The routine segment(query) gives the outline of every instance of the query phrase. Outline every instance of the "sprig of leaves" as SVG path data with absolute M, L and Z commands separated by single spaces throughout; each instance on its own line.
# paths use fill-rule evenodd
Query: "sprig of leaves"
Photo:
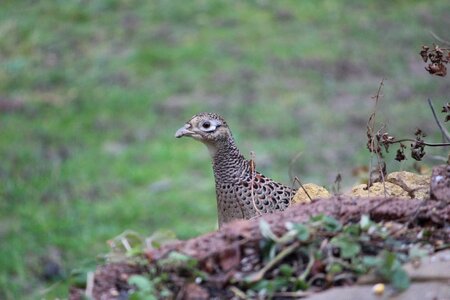
M 275 235 L 271 229 L 269 224 L 262 219 L 260 223 L 261 232 L 265 239 L 262 259 L 265 263 L 264 272 L 257 272 L 251 275 L 253 280 L 246 295 L 258 295 L 262 293 L 267 296 L 274 295 L 276 292 L 290 290 L 294 291 L 311 289 L 311 287 L 322 288 L 338 284 L 343 280 L 347 283 L 353 283 L 359 275 L 373 272 L 392 284 L 392 287 L 400 291 L 406 289 L 409 285 L 409 279 L 402 266 L 413 254 L 417 257 L 417 251 L 409 253 L 404 251 L 403 244 L 390 236 L 388 228 L 382 224 L 374 222 L 366 215 L 362 216 L 359 223 L 349 224 L 344 225 L 334 218 L 322 214 L 311 218 L 306 224 L 287 222 L 286 227 L 287 231 L 280 237 Z M 289 247 L 289 255 L 296 255 L 302 258 L 302 262 L 286 262 L 280 260 L 280 255 L 285 253 Z M 299 270 L 291 267 L 293 265 L 303 265 L 303 269 Z
M 128 279 L 128 283 L 133 286 L 133 289 L 130 291 L 128 299 L 131 300 L 158 300 L 156 291 L 153 281 L 149 277 L 142 275 L 133 275 Z

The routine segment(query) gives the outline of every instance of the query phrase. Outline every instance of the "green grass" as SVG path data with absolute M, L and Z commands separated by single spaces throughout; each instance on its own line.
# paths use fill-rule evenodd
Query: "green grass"
M 255 151 L 257 166 L 269 176 L 288 183 L 288 162 L 301 151 L 301 158 L 292 168 L 303 180 L 329 186 L 340 171 L 347 186 L 355 180 L 349 176 L 352 167 L 368 164 L 369 156 L 365 148 L 365 126 L 373 105 L 371 98 L 382 78 L 386 78 L 379 118 L 387 122 L 391 133 L 404 137 L 420 126 L 434 138 L 440 138 L 424 100 L 431 96 L 437 105 L 445 102 L 450 86 L 448 78 L 433 78 L 424 71 L 418 52 L 421 45 L 434 42 L 430 30 L 448 40 L 448 1 L 318 1 L 139 1 L 135 0 L 61 1 L 3 1 L 0 16 L 0 215 L 0 299 L 10 299 L 67 297 L 67 281 L 41 279 L 43 260 L 53 251 L 60 255 L 65 274 L 80 266 L 93 266 L 92 259 L 108 250 L 106 241 L 129 228 L 147 236 L 161 227 L 172 230 L 183 239 L 216 229 L 215 194 L 207 149 L 191 140 L 175 140 L 173 134 L 190 116 L 200 111 L 217 111 L 226 117 L 243 152 Z M 409 167 L 410 161 L 405 164 L 390 164 L 391 170 Z

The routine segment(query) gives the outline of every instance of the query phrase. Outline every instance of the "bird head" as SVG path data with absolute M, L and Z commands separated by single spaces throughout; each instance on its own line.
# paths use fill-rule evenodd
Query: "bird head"
M 213 113 L 200 113 L 195 115 L 182 127 L 175 132 L 175 137 L 178 138 L 185 136 L 191 137 L 202 142 L 211 142 L 218 141 L 231 136 L 231 133 L 226 122 L 220 115 Z
M 212 156 L 214 155 L 217 149 L 218 144 L 222 141 L 228 140 L 231 136 L 231 132 L 226 122 L 221 116 L 214 113 L 200 113 L 193 116 L 184 126 L 177 130 L 175 134 L 175 138 L 180 138 L 184 136 L 188 136 L 205 144 L 208 148 Z

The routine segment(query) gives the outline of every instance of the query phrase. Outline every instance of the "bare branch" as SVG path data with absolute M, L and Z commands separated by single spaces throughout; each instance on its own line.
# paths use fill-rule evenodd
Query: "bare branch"
M 304 187 L 302 183 L 297 176 L 294 179 L 294 183 L 297 182 L 298 182 L 300 186 L 303 190 L 309 199 L 311 202 L 312 200 L 312 199 L 308 193 L 308 192 Z
M 450 142 L 450 134 L 442 125 L 442 124 L 438 118 L 435 111 L 434 107 L 430 98 L 428 98 L 428 102 L 431 110 L 433 114 L 435 120 L 439 128 L 442 133 L 443 137 L 449 142 Z
M 450 41 L 445 40 L 437 35 L 437 34 L 432 31 L 430 31 L 430 34 L 438 41 L 442 43 L 446 44 L 450 46 Z

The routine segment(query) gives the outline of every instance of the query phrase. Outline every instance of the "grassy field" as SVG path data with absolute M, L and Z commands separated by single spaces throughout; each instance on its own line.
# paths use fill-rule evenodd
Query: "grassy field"
M 386 80 L 378 119 L 387 123 L 389 132 L 398 136 L 411 136 L 417 126 L 429 133 L 429 139 L 439 140 L 439 135 L 425 101 L 430 96 L 438 107 L 449 99 L 450 83 L 449 78 L 433 78 L 425 72 L 418 53 L 422 44 L 436 42 L 430 31 L 448 40 L 450 1 L 208 1 L 204 0 L 180 1 L 97 0 L 93 1 L 20 1 L 2 0 L 0 17 L 0 299 L 48 299 L 67 297 L 67 277 L 74 268 L 93 268 L 96 255 L 108 252 L 107 241 L 127 229 L 147 235 L 160 228 L 172 230 L 181 238 L 187 238 L 216 229 L 215 193 L 209 158 L 205 147 L 191 140 L 174 138 L 174 132 L 197 111 L 215 111 L 225 116 L 243 153 L 255 152 L 257 168 L 273 178 L 289 184 L 288 170 L 291 159 L 301 152 L 300 159 L 292 165 L 293 172 L 304 181 L 330 186 L 338 173 L 344 174 L 344 185 L 349 186 L 357 180 L 349 176 L 353 167 L 368 165 L 370 157 L 365 148 L 365 127 L 380 80 Z M 389 170 L 409 169 L 412 163 L 410 158 L 406 163 L 390 163 Z M 62 268 L 59 279 L 57 270 L 47 270 L 53 261 Z

